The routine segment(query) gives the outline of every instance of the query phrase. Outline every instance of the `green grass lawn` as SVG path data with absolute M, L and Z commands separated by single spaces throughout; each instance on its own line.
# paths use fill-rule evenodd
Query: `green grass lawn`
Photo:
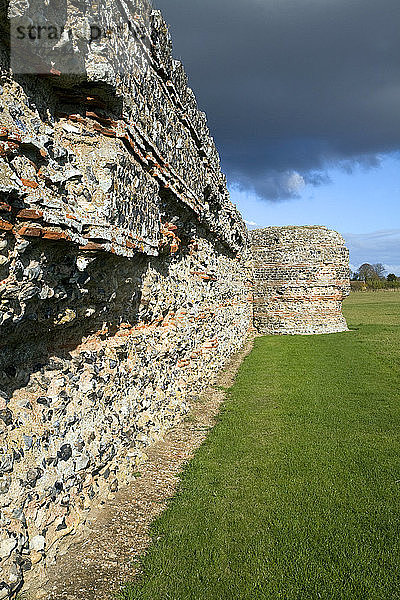
M 257 339 L 253 351 L 243 364 L 216 426 L 183 474 L 180 491 L 152 528 L 154 543 L 144 562 L 144 578 L 127 591 L 126 598 L 154 600 L 315 600 L 394 600 L 400 598 L 400 539 L 399 535 L 400 439 L 400 292 L 373 292 L 354 294 L 346 301 L 345 312 L 352 332 L 325 336 L 265 337 Z

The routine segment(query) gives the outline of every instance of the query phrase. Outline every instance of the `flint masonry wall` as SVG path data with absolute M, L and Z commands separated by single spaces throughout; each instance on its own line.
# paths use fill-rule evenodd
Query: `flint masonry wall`
M 1 37 L 0 134 L 0 599 L 13 594 L 24 580 L 33 582 L 56 557 L 60 540 L 75 531 L 86 518 L 91 507 L 133 477 L 137 464 L 144 460 L 146 447 L 186 413 L 190 403 L 244 341 L 252 318 L 248 284 L 250 276 L 247 233 L 241 217 L 230 202 L 215 146 L 179 62 L 172 60 L 169 34 L 160 14 L 143 1 L 128 4 L 110 2 L 101 13 L 110 28 L 130 24 L 125 37 L 90 45 L 79 37 L 80 10 L 62 13 L 71 44 L 78 44 L 80 65 L 74 76 L 42 60 L 42 75 L 12 75 L 6 30 Z M 6 12 L 30 11 L 30 4 L 10 3 L 0 16 L 3 29 L 7 23 Z
M 341 236 L 336 232 L 321 226 L 307 226 L 303 227 L 272 227 L 251 231 L 251 238 L 254 272 L 254 325 L 261 334 L 322 334 L 346 331 L 347 325 L 342 313 L 342 300 L 350 293 L 349 272 L 349 253 Z

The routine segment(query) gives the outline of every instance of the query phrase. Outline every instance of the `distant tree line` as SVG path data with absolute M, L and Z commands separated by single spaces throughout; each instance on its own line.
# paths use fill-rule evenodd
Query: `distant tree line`
M 363 263 L 356 272 L 351 272 L 351 287 L 352 291 L 378 290 L 385 289 L 400 289 L 400 277 L 397 277 L 394 273 L 389 273 L 386 277 L 386 271 L 383 264 L 379 263 L 371 264 Z

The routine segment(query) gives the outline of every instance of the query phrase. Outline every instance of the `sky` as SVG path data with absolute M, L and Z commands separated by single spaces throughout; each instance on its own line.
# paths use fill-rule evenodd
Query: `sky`
M 161 9 L 171 31 L 175 58 L 182 60 L 201 109 L 207 113 L 210 130 L 216 142 L 233 201 L 241 211 L 249 226 L 321 224 L 337 230 L 343 234 L 350 249 L 352 267 L 356 268 L 364 262 L 383 262 L 389 272 L 400 273 L 400 0 L 235 0 L 153 0 L 156 7 Z

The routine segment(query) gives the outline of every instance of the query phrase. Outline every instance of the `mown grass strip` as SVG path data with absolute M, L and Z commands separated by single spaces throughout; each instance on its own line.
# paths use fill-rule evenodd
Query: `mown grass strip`
M 180 489 L 169 508 L 152 527 L 154 543 L 144 562 L 142 579 L 128 587 L 124 597 L 130 600 L 315 600 L 394 600 L 400 598 L 399 574 L 400 408 L 399 396 L 400 332 L 400 294 L 396 292 L 353 294 L 346 304 L 346 314 L 353 332 L 313 337 L 266 337 L 257 339 L 253 352 L 243 363 L 235 384 L 231 389 L 217 425 L 184 472 Z

